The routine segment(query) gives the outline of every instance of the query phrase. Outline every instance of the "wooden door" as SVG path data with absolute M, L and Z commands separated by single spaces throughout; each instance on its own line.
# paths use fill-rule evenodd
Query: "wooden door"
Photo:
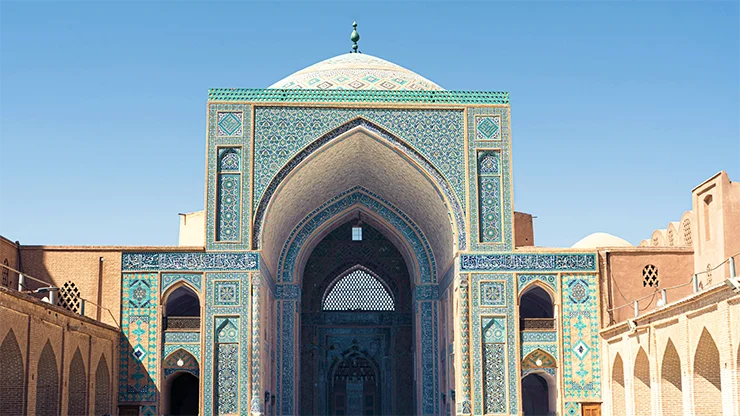
M 601 404 L 599 403 L 582 403 L 581 408 L 582 406 L 582 416 L 601 416 Z

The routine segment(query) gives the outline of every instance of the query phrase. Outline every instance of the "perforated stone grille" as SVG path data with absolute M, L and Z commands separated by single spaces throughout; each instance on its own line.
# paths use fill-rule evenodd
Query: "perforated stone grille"
M 658 287 L 659 282 L 658 277 L 658 268 L 651 264 L 647 264 L 644 268 L 642 272 L 643 278 L 643 286 L 646 287 L 648 286 L 653 287 Z
M 684 240 L 687 245 L 691 245 L 692 243 L 691 223 L 689 219 L 687 217 L 683 222 Z
M 340 278 L 331 286 L 324 298 L 323 303 L 323 310 L 328 311 L 391 311 L 395 310 L 394 300 L 391 294 L 382 282 L 371 274 L 363 270 L 358 269 Z
M 63 307 L 75 313 L 79 313 L 80 305 L 80 291 L 73 282 L 69 281 L 62 286 L 59 292 L 59 296 L 58 305 Z

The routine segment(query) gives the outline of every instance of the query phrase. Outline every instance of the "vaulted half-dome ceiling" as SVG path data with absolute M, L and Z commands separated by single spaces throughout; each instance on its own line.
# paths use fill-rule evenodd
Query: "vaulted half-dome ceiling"
M 360 53 L 347 53 L 312 65 L 281 80 L 268 88 L 275 89 L 322 89 L 326 90 L 335 89 L 362 90 L 444 90 L 439 85 L 407 69 L 395 64 L 373 56 Z

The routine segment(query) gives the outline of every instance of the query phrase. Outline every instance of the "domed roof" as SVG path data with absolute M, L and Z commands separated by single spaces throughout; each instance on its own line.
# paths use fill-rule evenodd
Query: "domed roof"
M 317 63 L 299 71 L 273 84 L 269 89 L 333 89 L 368 90 L 444 90 L 439 85 L 403 67 L 370 55 L 359 53 L 347 53 Z
M 571 248 L 579 248 L 584 249 L 588 248 L 611 247 L 632 247 L 632 244 L 621 238 L 607 233 L 597 232 L 587 236 L 575 243 Z

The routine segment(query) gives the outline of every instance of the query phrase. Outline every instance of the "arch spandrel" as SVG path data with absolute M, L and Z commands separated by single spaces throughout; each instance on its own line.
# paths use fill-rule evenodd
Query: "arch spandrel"
M 254 227 L 262 229 L 261 248 L 263 257 L 271 270 L 277 271 L 280 250 L 296 225 L 314 209 L 323 205 L 332 197 L 360 185 L 379 198 L 389 202 L 397 207 L 428 236 L 430 246 L 439 267 L 445 267 L 451 263 L 453 250 L 459 237 L 453 230 L 455 209 L 448 206 L 449 201 L 440 187 L 424 168 L 385 139 L 381 138 L 360 120 L 360 125 L 324 145 L 298 164 L 276 189 L 264 213 L 264 220 L 260 228 L 260 213 L 258 209 Z

